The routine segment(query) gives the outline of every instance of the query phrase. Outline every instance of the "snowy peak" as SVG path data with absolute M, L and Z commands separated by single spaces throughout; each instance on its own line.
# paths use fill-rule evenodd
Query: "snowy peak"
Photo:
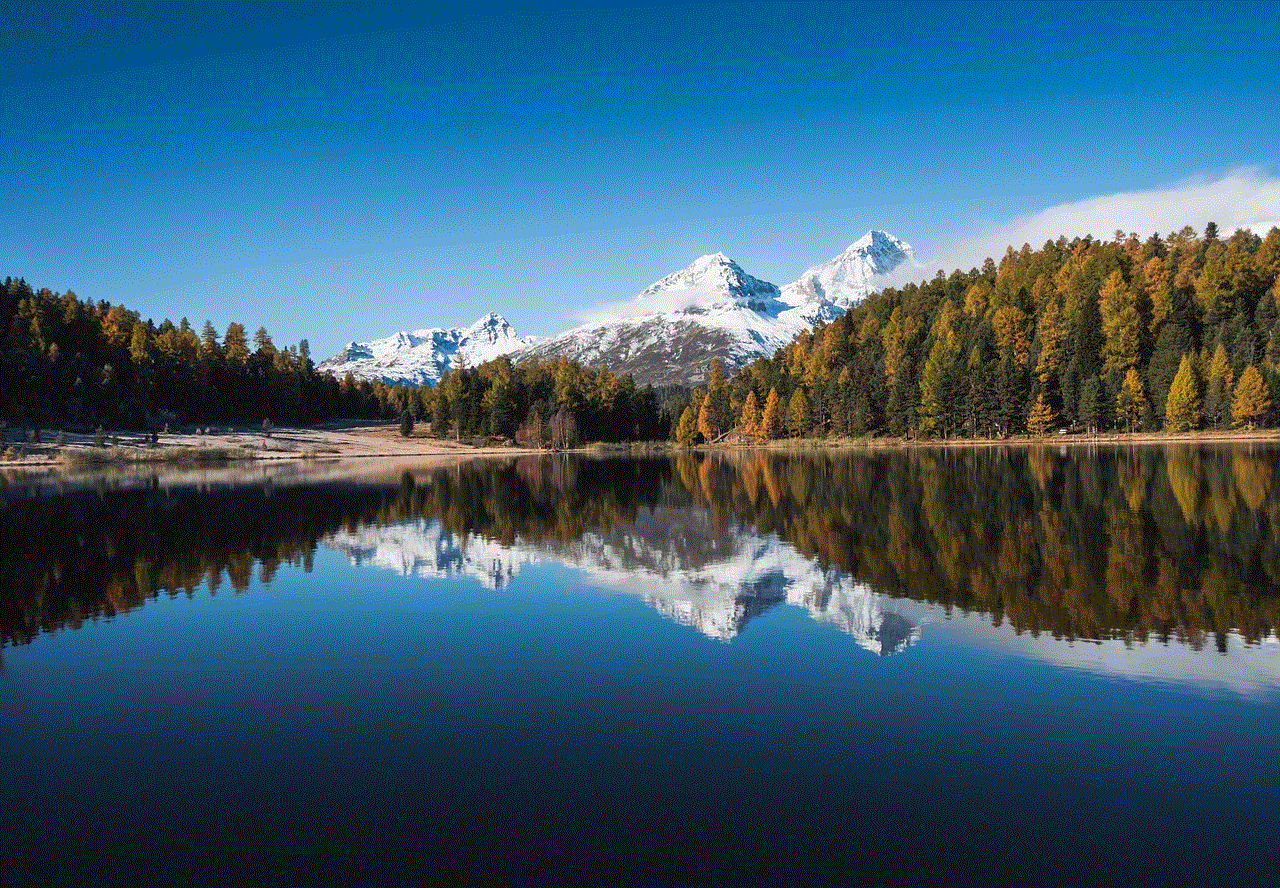
M 879 230 L 871 230 L 835 258 L 807 270 L 799 279 L 783 288 L 783 298 L 788 304 L 802 309 L 804 314 L 818 316 L 839 314 L 884 284 L 884 278 L 904 265 L 916 268 L 920 267 L 910 246 L 889 233 Z
M 780 295 L 779 289 L 773 284 L 753 277 L 721 252 L 700 257 L 684 269 L 670 274 L 646 288 L 634 299 L 637 304 L 658 313 L 669 311 L 704 311 L 714 308 L 744 307 L 759 311 L 766 311 L 774 307 Z
M 459 355 L 466 364 L 473 366 L 532 345 L 536 340 L 520 337 L 502 315 L 491 312 L 465 329 L 421 329 L 411 333 L 401 331 L 384 338 L 367 342 L 352 342 L 336 355 L 321 363 L 319 369 L 341 377 L 350 372 L 357 379 L 383 381 L 387 383 L 434 386 Z

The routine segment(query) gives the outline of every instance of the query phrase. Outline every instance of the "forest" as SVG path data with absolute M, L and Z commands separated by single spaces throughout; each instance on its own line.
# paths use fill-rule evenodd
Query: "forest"
M 736 435 L 750 439 L 882 435 L 919 438 L 1038 436 L 1064 429 L 1083 432 L 1275 426 L 1280 385 L 1280 229 L 1272 228 L 1265 238 L 1240 229 L 1224 241 L 1211 223 L 1201 237 L 1188 227 L 1166 237 L 1116 233 L 1111 241 L 1058 238 L 1037 250 L 1009 248 L 999 264 L 988 258 L 980 269 L 937 274 L 930 282 L 877 292 L 839 318 L 801 335 L 771 358 L 757 360 L 729 381 L 713 367 L 707 389 L 695 391 L 674 427 L 673 435 L 684 444 Z
M 439 435 L 530 440 L 565 447 L 584 439 L 605 441 L 666 439 L 669 428 L 654 388 L 638 388 L 630 376 L 616 376 L 602 367 L 594 370 L 563 360 L 514 366 L 505 356 L 472 369 L 460 364 L 446 372 L 437 389 L 356 380 L 348 373 L 342 380 L 316 370 L 305 338 L 296 346 L 277 347 L 265 328 L 259 327 L 250 339 L 243 324 L 231 322 L 221 336 L 208 320 L 198 334 L 187 319 L 156 323 L 121 305 L 80 299 L 74 292 L 35 291 L 22 279 L 7 278 L 0 293 L 0 321 L 6 334 L 0 354 L 0 398 L 5 422 L 31 427 L 96 426 L 138 428 L 231 422 L 307 424 L 337 417 L 407 419 L 401 426 L 409 432 L 420 417 Z
M 221 421 L 307 423 L 342 417 L 396 419 L 407 436 L 422 422 L 435 437 L 486 437 L 561 448 L 586 441 L 673 440 L 683 445 L 796 437 L 999 438 L 1027 434 L 1275 427 L 1280 415 L 1280 228 L 1262 237 L 1242 229 L 1224 239 L 1211 223 L 1201 235 L 1188 227 L 1166 236 L 1116 232 L 1111 240 L 1060 237 L 1033 251 L 1028 244 L 969 271 L 940 272 L 930 281 L 876 292 L 843 315 L 802 334 L 771 357 L 759 359 L 731 377 L 714 361 L 706 385 L 691 392 L 638 386 L 632 378 L 566 361 L 513 363 L 509 357 L 448 370 L 435 389 L 344 379 L 317 372 L 306 341 L 278 348 L 263 327 L 249 337 L 243 324 L 231 323 L 221 335 L 207 320 L 198 334 L 188 321 L 155 323 L 120 305 L 32 288 L 22 279 L 6 279 L 0 297 L 0 399 L 5 421 L 30 426 L 97 425 L 136 428 Z

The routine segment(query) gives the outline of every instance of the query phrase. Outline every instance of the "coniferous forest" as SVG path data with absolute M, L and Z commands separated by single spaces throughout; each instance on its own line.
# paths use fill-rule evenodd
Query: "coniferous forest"
M 771 358 L 758 360 L 728 383 L 712 375 L 706 392 L 696 391 L 673 432 L 684 443 L 719 437 L 734 429 L 748 437 L 893 435 L 926 438 L 988 437 L 1073 431 L 1146 431 L 1275 426 L 1280 385 L 1280 229 L 1274 228 L 1263 238 L 1242 229 L 1224 239 L 1211 223 L 1201 237 L 1188 227 L 1165 237 L 1118 233 L 1109 241 L 1060 238 L 1039 248 L 1009 249 L 998 264 L 989 258 L 980 269 L 939 274 L 926 283 L 877 292 L 836 320 L 802 335 Z
M 4 338 L 0 359 L 0 402 L 7 422 L 31 425 L 102 424 L 111 427 L 226 421 L 306 423 L 339 417 L 400 418 L 407 434 L 420 421 L 436 436 L 488 436 L 544 445 L 671 438 L 680 443 L 867 435 L 921 438 L 985 438 L 1029 434 L 1275 426 L 1280 416 L 1280 228 L 1262 237 L 1242 229 L 1224 238 L 1211 223 L 1201 235 L 1188 227 L 1167 236 L 1116 233 L 1112 240 L 1058 238 L 1036 250 L 1009 248 L 1000 262 L 874 293 L 851 310 L 729 377 L 717 361 L 710 367 L 707 387 L 687 392 L 638 387 L 632 378 L 564 361 L 514 364 L 508 357 L 448 371 L 435 389 L 342 379 L 315 371 L 307 341 L 279 348 L 261 326 L 252 337 L 236 322 L 220 334 L 207 320 L 199 334 L 188 321 L 155 323 L 124 307 L 31 288 L 23 279 L 6 279 L 0 299 Z

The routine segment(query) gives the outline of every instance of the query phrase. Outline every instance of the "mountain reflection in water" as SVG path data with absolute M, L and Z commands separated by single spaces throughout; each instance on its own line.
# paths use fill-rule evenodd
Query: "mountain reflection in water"
M 6 644 L 126 611 L 161 593 L 248 589 L 254 569 L 268 583 L 282 564 L 309 566 L 319 545 L 332 546 L 354 561 L 424 576 L 465 574 L 499 588 L 529 562 L 556 561 L 584 571 L 597 586 L 635 592 L 664 614 L 716 638 L 733 638 L 751 618 L 785 601 L 835 625 L 878 653 L 893 653 L 920 637 L 921 614 L 911 614 L 910 601 L 987 616 L 993 624 L 1063 639 L 1175 642 L 1224 652 L 1233 636 L 1251 646 L 1273 637 L 1280 619 L 1280 495 L 1275 480 L 1280 448 L 1259 446 L 1175 447 L 1074 449 L 956 448 L 784 455 L 755 451 L 639 460 L 538 456 L 442 465 L 387 464 L 352 475 L 326 468 L 327 477 L 255 478 L 253 483 L 157 476 L 110 484 L 58 486 L 12 479 L 2 489 L 5 550 L 0 618 Z

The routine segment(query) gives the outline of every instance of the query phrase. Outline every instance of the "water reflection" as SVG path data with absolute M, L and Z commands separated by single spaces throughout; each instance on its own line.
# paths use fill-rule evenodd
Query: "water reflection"
M 781 603 L 801 606 L 881 654 L 898 651 L 920 637 L 922 619 L 909 603 L 980 615 L 996 626 L 1062 639 L 1176 642 L 1196 651 L 1260 644 L 1280 626 L 1280 495 L 1275 485 L 1278 448 L 1177 446 L 1091 450 L 969 448 L 792 455 L 745 452 L 639 460 L 548 456 L 444 465 L 383 465 L 324 469 L 325 477 L 258 477 L 250 485 L 227 479 L 151 477 L 58 486 L 9 480 L 0 489 L 0 516 L 5 542 L 0 620 L 6 645 L 129 610 L 155 596 L 246 590 L 255 571 L 265 584 L 284 563 L 310 570 L 318 546 L 332 546 L 354 561 L 425 576 L 468 574 L 492 588 L 506 584 L 528 563 L 550 559 L 585 571 L 597 586 L 640 594 L 656 609 L 713 637 L 731 639 L 754 617 Z

